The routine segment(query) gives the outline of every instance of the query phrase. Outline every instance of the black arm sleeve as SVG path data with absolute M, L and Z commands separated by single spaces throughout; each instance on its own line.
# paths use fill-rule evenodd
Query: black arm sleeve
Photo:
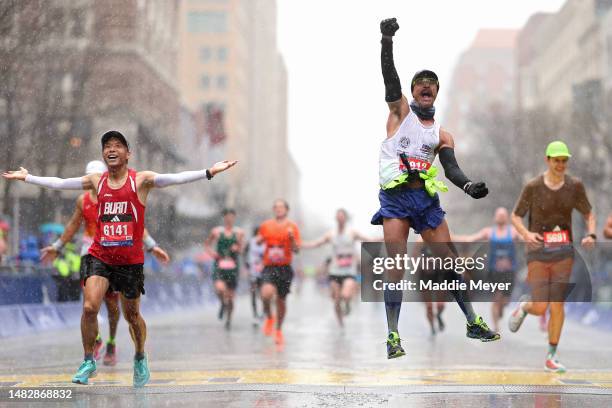
M 439 158 L 442 165 L 444 169 L 446 178 L 459 188 L 463 189 L 466 184 L 470 182 L 470 181 L 465 175 L 459 167 L 454 154 L 454 149 L 449 147 L 443 147 L 439 153 Z
M 388 102 L 394 102 L 400 100 L 402 95 L 400 80 L 394 65 L 393 54 L 393 44 L 391 39 L 382 38 L 381 43 L 381 66 L 385 87 L 385 100 Z

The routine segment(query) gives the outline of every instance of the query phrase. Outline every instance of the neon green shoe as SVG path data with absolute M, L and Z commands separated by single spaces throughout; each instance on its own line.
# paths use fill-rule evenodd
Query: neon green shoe
M 72 382 L 76 384 L 80 384 L 87 385 L 89 380 L 87 379 L 95 377 L 96 373 L 96 362 L 93 360 L 84 360 L 74 377 L 72 378 Z
M 139 360 L 134 360 L 133 386 L 138 388 L 143 387 L 147 384 L 150 378 L 150 372 L 148 366 L 147 358 L 145 354 L 145 357 Z
M 392 332 L 388 334 L 387 343 L 387 349 L 388 359 L 398 358 L 406 354 L 404 350 L 401 345 L 401 340 L 397 332 Z
M 501 338 L 500 334 L 489 329 L 488 325 L 484 321 L 481 316 L 478 316 L 475 322 L 471 324 L 467 322 L 467 331 L 466 336 L 470 338 L 479 339 L 483 342 L 487 342 L 499 340 Z

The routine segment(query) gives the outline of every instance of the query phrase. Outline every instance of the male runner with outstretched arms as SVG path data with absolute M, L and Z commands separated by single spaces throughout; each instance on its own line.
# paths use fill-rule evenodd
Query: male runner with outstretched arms
M 433 71 L 425 70 L 416 73 L 411 82 L 411 92 L 414 99 L 410 103 L 402 93 L 401 83 L 393 62 L 393 37 L 399 28 L 396 18 L 381 21 L 381 65 L 385 88 L 385 99 L 388 104 L 387 137 L 381 146 L 379 165 L 380 189 L 379 197 L 381 208 L 372 218 L 372 224 L 383 226 L 384 237 L 389 258 L 406 254 L 409 229 L 413 228 L 421 236 L 425 243 L 449 243 L 451 239 L 448 226 L 444 218 L 444 212 L 440 207 L 437 191 L 445 191 L 446 187 L 435 179 L 436 169 L 432 165 L 437 153 L 447 178 L 473 198 L 484 198 L 489 192 L 484 182 L 472 183 L 460 169 L 455 158 L 453 137 L 434 120 L 435 109 L 434 105 L 439 89 L 438 77 Z M 385 291 L 385 302 L 388 327 L 387 349 L 388 359 L 405 355 L 398 333 L 398 325 L 402 294 L 400 291 Z M 464 292 L 452 291 L 467 320 L 467 336 L 485 341 L 499 340 L 499 334 L 491 331 L 483 320 L 474 311 Z M 400 281 L 404 274 L 404 270 L 394 270 L 387 275 L 392 282 Z M 455 271 L 448 271 L 446 279 L 462 279 Z M 448 244 L 446 253 L 437 255 L 445 256 L 454 254 L 453 248 Z
M 499 282 L 502 276 L 505 283 L 510 283 L 510 287 L 513 288 L 517 265 L 515 243 L 522 239 L 514 227 L 511 225 L 507 208 L 501 207 L 496 209 L 494 216 L 494 225 L 482 229 L 474 234 L 465 236 L 454 236 L 455 241 L 472 242 L 489 242 L 488 261 L 488 265 L 489 277 L 491 281 Z M 499 322 L 502 317 L 504 307 L 508 304 L 510 296 L 510 291 L 496 291 L 494 295 L 494 302 L 492 302 L 492 307 L 493 327 L 495 331 L 499 331 Z
M 547 146 L 546 153 L 547 170 L 541 175 L 527 183 L 522 192 L 511 217 L 514 226 L 527 245 L 528 282 L 531 286 L 533 301 L 523 297 L 509 319 L 509 329 L 513 332 L 517 332 L 527 314 L 540 316 L 550 309 L 550 318 L 548 326 L 548 335 L 549 347 L 544 366 L 547 371 L 563 373 L 567 369 L 558 361 L 556 353 L 564 321 L 564 307 L 565 291 L 569 282 L 572 270 L 574 255 L 572 227 L 572 212 L 575 208 L 583 215 L 587 228 L 587 235 L 581 239 L 581 245 L 588 249 L 593 248 L 596 238 L 596 220 L 582 181 L 566 174 L 568 162 L 571 155 L 566 144 L 560 141 L 554 141 Z M 527 213 L 529 222 L 526 228 L 522 219 Z
M 80 228 L 82 221 L 86 222 L 82 241 L 80 273 L 82 286 L 85 272 L 92 257 L 88 252 L 96 233 L 98 210 L 97 194 L 95 190 L 90 190 L 78 196 L 74 212 L 63 233 L 53 244 L 41 250 L 41 260 L 46 261 L 53 260 L 65 244 L 71 241 Z M 105 365 L 115 366 L 117 359 L 115 339 L 120 316 L 119 301 L 119 293 L 109 290 L 103 298 L 107 308 L 109 325 L 109 338 L 107 342 L 103 361 Z M 150 236 L 145 227 L 143 241 L 147 250 L 153 254 L 158 260 L 165 263 L 169 261 L 169 257 L 165 251 L 157 245 L 154 239 Z M 95 160 L 87 163 L 85 174 L 103 174 L 107 169 L 103 162 Z M 103 342 L 99 332 L 94 347 L 94 360 L 100 359 Z
M 239 275 L 239 256 L 243 248 L 244 236 L 244 231 L 234 226 L 235 219 L 236 215 L 234 209 L 223 209 L 223 226 L 216 226 L 211 232 L 205 242 L 205 249 L 215 260 L 213 278 L 215 291 L 221 303 L 219 318 L 226 316 L 225 328 L 229 330 L 231 326 L 231 318 L 233 310 L 235 290 L 237 286 Z M 211 248 L 214 242 L 216 245 L 216 249 Z
M 144 348 L 146 336 L 146 326 L 139 309 L 140 295 L 144 293 L 143 252 L 143 240 L 145 209 L 148 193 L 154 188 L 186 183 L 206 178 L 210 179 L 215 175 L 235 165 L 237 161 L 222 161 L 207 169 L 170 174 L 160 174 L 150 171 L 137 172 L 127 166 L 131 153 L 128 142 L 119 131 L 108 131 L 101 137 L 103 159 L 109 170 L 102 174 L 94 174 L 76 178 L 63 179 L 54 177 L 40 177 L 29 175 L 25 168 L 3 173 L 5 179 L 18 180 L 52 189 L 83 190 L 96 189 L 99 208 L 96 234 L 89 252 L 93 256 L 85 275 L 84 298 L 81 326 L 84 354 L 84 360 L 72 380 L 74 383 L 87 384 L 89 378 L 96 374 L 96 363 L 93 357 L 93 349 L 98 331 L 97 316 L 102 300 L 109 287 L 121 292 L 121 300 L 124 316 L 128 323 L 135 346 L 134 371 L 133 382 L 135 387 L 143 387 L 149 380 L 150 374 Z
M 355 249 L 355 243 L 361 241 L 369 241 L 369 239 L 357 231 L 347 227 L 348 217 L 346 210 L 342 209 L 337 209 L 336 215 L 337 228 L 329 231 L 319 238 L 310 242 L 304 242 L 301 248 L 306 249 L 317 248 L 330 242 L 332 246 L 332 261 L 330 265 L 328 276 L 330 284 L 332 298 L 334 302 L 334 308 L 339 325 L 343 327 L 343 317 L 350 312 L 350 302 L 357 290 L 357 269 Z M 342 309 L 342 303 L 344 303 L 345 310 Z
M 288 219 L 289 205 L 285 200 L 276 199 L 273 206 L 274 218 L 265 221 L 260 225 L 257 239 L 258 243 L 264 243 L 266 247 L 263 260 L 264 268 L 261 275 L 262 279 L 261 296 L 264 306 L 264 311 L 266 318 L 263 329 L 264 335 L 269 336 L 273 334 L 275 320 L 277 325 L 274 334 L 276 344 L 284 344 L 284 338 L 282 332 L 282 326 L 286 312 L 286 298 L 289 293 L 294 274 L 292 263 L 293 254 L 298 252 L 301 244 L 300 235 L 297 225 L 292 221 Z M 271 302 L 276 297 L 276 318 L 272 315 Z

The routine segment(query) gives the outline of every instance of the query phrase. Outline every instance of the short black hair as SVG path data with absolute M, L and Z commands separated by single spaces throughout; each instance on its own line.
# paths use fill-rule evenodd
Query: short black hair
M 236 211 L 234 209 L 230 208 L 226 208 L 222 210 L 222 215 L 224 216 L 230 214 L 236 215 Z
M 128 152 L 130 148 L 128 143 L 126 139 L 122 133 L 118 131 L 114 130 L 110 130 L 103 134 L 101 140 L 101 145 L 104 149 L 104 145 L 110 140 L 114 138 L 115 139 L 119 140 L 128 150 Z

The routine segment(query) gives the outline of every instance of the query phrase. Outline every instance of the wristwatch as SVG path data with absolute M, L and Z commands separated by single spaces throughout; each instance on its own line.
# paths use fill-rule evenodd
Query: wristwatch
M 590 233 L 592 234 L 588 234 L 587 237 L 590 237 L 594 239 L 595 240 L 597 240 L 597 235 L 594 233 Z

